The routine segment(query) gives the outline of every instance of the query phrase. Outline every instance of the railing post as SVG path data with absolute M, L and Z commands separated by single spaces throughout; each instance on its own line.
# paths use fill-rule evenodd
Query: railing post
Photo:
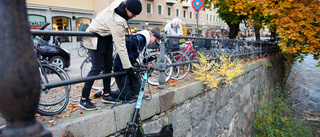
M 260 58 L 262 58 L 262 42 L 260 42 L 260 51 L 259 49 L 260 53 Z
M 222 51 L 223 41 L 223 35 L 221 38 L 221 44 L 219 46 L 219 55 L 221 56 L 222 55 Z
M 165 59 L 165 55 L 164 53 L 165 49 L 165 45 L 164 45 L 166 41 L 166 33 L 163 28 L 162 30 L 161 28 L 161 35 L 162 37 L 160 42 L 161 48 L 160 47 L 159 63 L 159 67 L 163 69 L 166 69 Z M 165 76 L 165 72 L 160 72 L 159 74 L 158 81 L 159 83 L 158 88 L 162 88 L 161 89 L 165 88 L 165 85 L 164 85 L 166 81 L 165 82 L 166 77 Z
M 40 77 L 33 46 L 31 40 L 30 29 L 28 26 L 27 14 L 26 9 L 26 4 L 24 0 L 0 0 L 0 21 L 1 19 L 0 29 L 3 33 L 0 33 L 0 53 L 1 57 L 0 62 L 0 111 L 6 120 L 6 127 L 2 129 L 0 136 L 6 137 L 8 136 L 47 137 L 51 137 L 52 135 L 48 130 L 44 129 L 42 125 L 35 120 L 35 113 L 39 101 L 40 87 Z
M 238 58 L 240 58 L 239 55 L 239 38 L 236 38 L 236 47 L 235 52 Z

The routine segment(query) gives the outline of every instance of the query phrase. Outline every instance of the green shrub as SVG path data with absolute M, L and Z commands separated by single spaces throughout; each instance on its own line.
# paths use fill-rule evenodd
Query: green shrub
M 282 92 L 278 86 L 275 93 L 276 95 L 274 100 L 264 104 L 262 107 L 260 107 L 256 113 L 256 118 L 254 121 L 253 125 L 256 131 L 252 136 L 263 137 L 267 136 L 270 137 L 308 137 L 312 136 L 311 127 L 307 126 L 306 122 L 301 120 L 295 119 L 292 115 L 292 113 L 293 109 L 286 104 L 288 104 L 288 100 L 283 98 L 287 92 L 283 91 Z

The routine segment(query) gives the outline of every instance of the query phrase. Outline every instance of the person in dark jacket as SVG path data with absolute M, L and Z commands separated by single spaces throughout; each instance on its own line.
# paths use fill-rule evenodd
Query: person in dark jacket
M 115 0 L 106 8 L 100 12 L 90 24 L 86 31 L 95 33 L 99 35 L 98 37 L 85 37 L 84 46 L 89 49 L 91 57 L 92 66 L 88 76 L 92 76 L 99 75 L 102 70 L 102 74 L 111 73 L 113 62 L 112 56 L 113 54 L 113 46 L 112 41 L 114 41 L 114 45 L 117 53 L 119 53 L 122 63 L 127 72 L 128 76 L 134 75 L 133 69 L 130 63 L 127 53 L 125 42 L 125 32 L 128 28 L 127 21 L 139 15 L 142 10 L 142 6 L 140 0 Z M 99 108 L 93 104 L 89 98 L 91 89 L 94 81 L 86 81 L 82 90 L 82 95 L 79 104 L 79 106 L 86 110 L 93 110 Z M 111 90 L 110 85 L 111 78 L 103 78 L 103 88 L 102 102 L 107 103 L 120 103 L 115 100 L 110 94 Z M 107 34 L 111 33 L 111 35 Z
M 151 61 L 157 57 L 153 56 L 147 59 L 144 59 L 143 55 L 148 45 L 156 44 L 159 45 L 160 35 L 160 31 L 156 29 L 149 30 L 151 31 L 145 30 L 137 32 L 137 34 L 129 36 L 127 40 L 126 41 L 126 45 L 129 57 L 130 63 L 131 61 L 132 66 L 134 66 L 134 64 L 138 64 L 142 65 L 144 63 L 142 62 Z M 117 84 L 120 91 L 112 91 L 111 94 L 114 98 L 117 98 L 121 92 L 122 90 L 122 93 L 119 98 L 122 100 L 130 100 L 134 95 L 139 93 L 140 87 L 140 82 L 137 76 L 133 77 L 128 77 L 125 75 L 121 76 L 116 76 L 115 79 Z M 116 55 L 114 62 L 114 72 L 119 72 L 124 71 L 119 55 Z
M 42 35 L 44 43 L 47 45 L 49 45 L 49 43 L 51 36 L 49 35 L 44 35 L 43 37 Z M 47 27 L 43 30 L 49 30 Z

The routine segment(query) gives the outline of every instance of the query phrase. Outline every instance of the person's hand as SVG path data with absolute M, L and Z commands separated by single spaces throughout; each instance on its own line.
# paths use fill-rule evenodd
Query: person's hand
M 127 72 L 128 77 L 133 78 L 135 77 L 134 71 L 135 73 L 135 71 L 133 67 L 132 67 L 128 69 L 125 69 Z
M 150 62 L 158 58 L 158 55 L 154 55 L 147 58 L 144 58 L 143 63 Z

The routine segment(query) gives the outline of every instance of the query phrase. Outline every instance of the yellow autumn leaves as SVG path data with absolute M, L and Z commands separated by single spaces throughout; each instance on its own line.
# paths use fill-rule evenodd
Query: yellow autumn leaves
M 231 59 L 233 58 L 226 53 L 219 57 L 218 61 L 210 61 L 208 60 L 212 57 L 199 53 L 199 63 L 192 64 L 196 69 L 194 72 L 195 76 L 196 74 L 196 79 L 201 81 L 206 85 L 211 88 L 217 88 L 219 83 L 227 85 L 231 84 L 233 79 L 234 78 L 242 74 L 244 71 L 240 69 L 242 64 Z M 213 65 L 213 69 L 211 71 L 211 69 Z

